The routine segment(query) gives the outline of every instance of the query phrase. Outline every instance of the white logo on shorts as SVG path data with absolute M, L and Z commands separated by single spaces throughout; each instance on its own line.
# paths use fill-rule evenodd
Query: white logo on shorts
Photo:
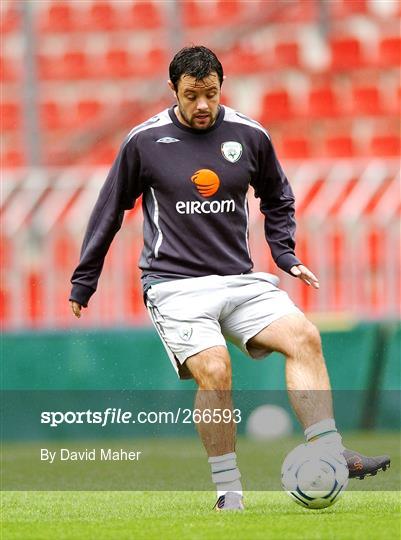
M 179 333 L 183 340 L 187 341 L 191 338 L 192 332 L 193 331 L 192 327 L 188 325 L 184 325 L 180 330 Z

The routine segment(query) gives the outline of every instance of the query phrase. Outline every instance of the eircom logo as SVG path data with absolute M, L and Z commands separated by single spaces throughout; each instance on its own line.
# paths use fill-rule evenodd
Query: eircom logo
M 192 182 L 195 184 L 198 191 L 205 198 L 213 196 L 218 190 L 220 186 L 220 180 L 217 174 L 213 171 L 209 169 L 200 169 L 194 173 L 194 174 L 191 178 Z
M 206 201 L 202 202 L 198 201 L 178 201 L 176 204 L 176 209 L 178 213 L 183 214 L 211 214 L 230 212 L 235 212 L 235 201 L 231 199 L 232 200 L 214 201 Z M 207 198 L 213 196 L 218 190 L 220 186 L 220 180 L 218 176 L 214 171 L 207 169 L 200 169 L 194 173 L 191 179 L 201 196 Z
M 202 202 L 198 201 L 178 201 L 176 204 L 176 209 L 179 214 L 211 214 L 230 212 L 235 212 L 235 200 L 226 200 L 220 201 L 214 200 L 216 201 L 206 201 Z

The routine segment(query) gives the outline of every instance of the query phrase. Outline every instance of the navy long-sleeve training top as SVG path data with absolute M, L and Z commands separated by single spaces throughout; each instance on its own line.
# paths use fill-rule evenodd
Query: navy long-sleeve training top
M 174 107 L 165 110 L 133 129 L 125 139 L 100 193 L 90 218 L 84 239 L 79 263 L 71 279 L 73 286 L 70 298 L 85 306 L 96 289 L 107 251 L 122 223 L 124 211 L 133 208 L 137 198 L 142 194 L 144 244 L 139 264 L 142 271 L 142 281 L 145 290 L 154 281 L 213 275 L 231 275 L 251 272 L 253 266 L 248 245 L 248 215 L 247 194 L 249 185 L 253 186 L 256 197 L 260 198 L 260 208 L 265 217 L 265 235 L 276 264 L 287 272 L 293 265 L 301 263 L 294 254 L 295 243 L 294 196 L 288 181 L 278 161 L 269 137 L 261 125 L 230 108 L 221 106 L 215 124 L 206 130 L 197 130 L 183 125 L 175 116 Z

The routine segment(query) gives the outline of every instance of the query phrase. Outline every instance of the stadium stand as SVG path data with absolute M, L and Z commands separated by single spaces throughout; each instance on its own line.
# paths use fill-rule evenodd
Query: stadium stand
M 279 3 L 261 1 L 218 0 L 211 2 L 191 0 L 180 2 L 185 42 L 203 41 L 220 53 L 228 78 L 225 84 L 225 103 L 258 118 L 266 126 L 296 190 L 299 227 L 298 248 L 301 257 L 323 275 L 329 285 L 318 299 L 307 289 L 299 290 L 283 275 L 284 284 L 306 310 L 363 313 L 372 317 L 399 314 L 400 295 L 394 281 L 399 262 L 389 247 L 400 242 L 395 224 L 400 217 L 399 183 L 401 90 L 400 83 L 401 43 L 399 27 L 401 13 L 395 2 L 375 0 L 338 0 L 326 3 L 327 26 L 317 32 L 322 15 L 319 1 L 284 0 Z M 32 3 L 37 36 L 36 67 L 39 80 L 38 106 L 45 170 L 41 174 L 26 168 L 22 90 L 24 84 L 22 26 L 19 4 L 10 1 L 1 3 L 1 30 L 3 38 L 0 67 L 3 90 L 0 110 L 3 141 L 0 160 L 6 172 L 2 203 L 3 229 L 2 267 L 5 278 L 0 294 L 1 321 L 10 327 L 70 324 L 66 291 L 90 207 L 125 134 L 131 127 L 171 102 L 164 88 L 170 53 L 166 25 L 169 18 L 168 3 L 152 1 L 115 1 L 95 0 L 84 2 L 57 0 Z M 115 285 L 124 306 L 125 322 L 145 320 L 135 265 L 142 245 L 130 236 L 140 228 L 140 211 L 135 210 L 127 216 L 128 233 L 122 232 L 106 265 L 103 300 L 94 300 L 99 307 Z M 251 228 L 255 247 L 263 241 L 257 205 L 250 201 L 252 219 Z M 379 298 L 387 264 L 393 266 L 393 298 Z M 265 249 L 254 248 L 256 267 L 274 271 L 274 266 Z M 115 284 L 115 266 L 122 263 L 112 255 L 119 250 L 128 258 L 124 277 Z M 89 315 L 85 324 L 115 322 L 117 314 Z M 346 255 L 356 252 L 350 278 L 345 279 Z M 359 278 L 358 265 L 368 263 L 369 275 L 363 283 Z M 45 263 L 55 270 L 44 284 L 40 277 Z M 18 262 L 24 275 L 13 277 L 10 262 Z M 21 293 L 27 298 L 26 310 L 13 301 Z M 319 247 L 327 241 L 322 253 L 312 249 L 319 233 Z M 354 295 L 346 293 L 350 281 L 358 286 Z M 120 282 L 128 283 L 126 290 L 118 287 Z M 50 297 L 58 298 L 49 308 Z

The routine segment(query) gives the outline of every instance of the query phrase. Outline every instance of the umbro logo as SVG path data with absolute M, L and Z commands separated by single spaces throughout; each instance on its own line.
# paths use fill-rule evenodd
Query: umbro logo
M 176 142 L 180 142 L 180 140 L 172 137 L 162 137 L 155 142 L 159 143 L 163 143 L 168 144 Z

